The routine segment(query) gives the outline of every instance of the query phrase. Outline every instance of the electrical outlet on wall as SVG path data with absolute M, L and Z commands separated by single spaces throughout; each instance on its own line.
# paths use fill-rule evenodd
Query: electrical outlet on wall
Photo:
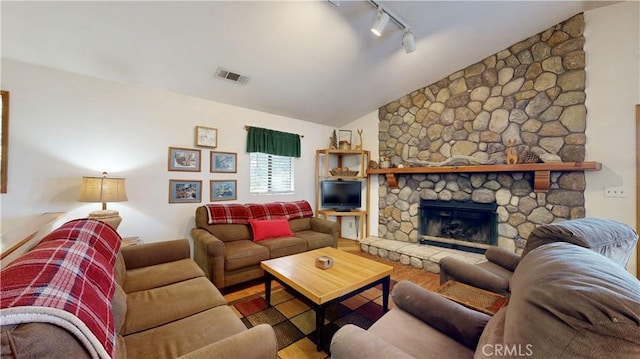
M 624 198 L 628 197 L 626 188 L 622 186 L 618 186 L 620 187 L 605 187 L 604 190 L 604 196 L 607 197 L 615 197 Z

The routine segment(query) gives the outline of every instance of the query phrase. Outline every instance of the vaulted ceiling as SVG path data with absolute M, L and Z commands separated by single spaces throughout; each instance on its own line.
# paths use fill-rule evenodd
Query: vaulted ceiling
M 416 39 L 417 50 L 407 55 L 401 45 L 402 30 L 391 20 L 380 38 L 369 32 L 377 14 L 374 5 L 367 1 L 333 1 L 234 1 L 48 2 L 1 2 L 1 51 L 2 57 L 116 81 L 155 88 L 336 127 L 346 124 L 414 90 L 425 86 L 583 11 L 613 3 L 606 1 L 379 1 L 383 8 L 410 28 Z M 244 85 L 217 78 L 214 73 L 220 66 L 250 77 L 248 83 Z

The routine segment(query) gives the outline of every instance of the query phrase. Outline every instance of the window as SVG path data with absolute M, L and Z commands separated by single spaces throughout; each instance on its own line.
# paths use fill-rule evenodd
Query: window
M 250 155 L 250 193 L 257 194 L 275 194 L 292 193 L 294 190 L 294 175 L 293 158 L 291 157 L 272 155 L 259 152 L 252 152 Z

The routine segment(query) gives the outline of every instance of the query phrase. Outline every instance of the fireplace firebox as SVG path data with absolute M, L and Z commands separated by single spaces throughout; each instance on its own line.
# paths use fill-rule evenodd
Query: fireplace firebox
M 497 203 L 478 203 L 470 201 L 455 201 L 429 200 L 421 199 L 419 209 L 419 225 L 420 243 L 484 254 L 486 249 L 497 244 Z

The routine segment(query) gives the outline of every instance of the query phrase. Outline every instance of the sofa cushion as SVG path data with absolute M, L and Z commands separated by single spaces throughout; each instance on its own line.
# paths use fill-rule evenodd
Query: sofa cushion
M 510 271 L 502 266 L 499 265 L 489 261 L 485 261 L 477 264 L 476 265 L 487 270 L 488 271 L 507 280 L 507 281 L 512 277 L 513 273 L 514 272 Z
M 460 343 L 444 334 L 438 330 L 428 325 L 419 319 L 396 307 L 387 313 L 380 319 L 373 324 L 368 330 L 371 333 L 405 352 L 415 358 L 437 358 L 442 357 L 442 353 L 446 353 L 446 358 L 469 358 L 473 357 L 473 351 Z
M 312 250 L 316 249 L 330 246 L 334 246 L 335 238 L 330 234 L 323 233 L 310 230 L 305 230 L 303 231 L 295 232 L 294 235 L 295 237 L 304 239 L 307 243 L 307 250 Z
M 312 229 L 311 228 L 311 218 L 307 217 L 308 218 L 301 218 L 289 220 L 289 224 L 290 228 L 293 233 Z
M 90 358 L 89 353 L 85 349 L 84 345 L 79 342 L 76 337 L 64 329 L 53 324 L 39 323 L 29 323 L 16 326 L 3 326 L 0 336 L 0 347 L 3 358 L 7 357 L 20 358 L 59 358 L 64 359 L 71 358 Z
M 424 322 L 429 326 L 437 330 L 448 337 L 452 338 L 471 349 L 475 349 L 481 334 L 490 317 L 483 313 L 462 306 L 433 292 L 424 290 L 423 288 L 409 281 L 400 281 L 394 288 L 392 292 L 392 298 L 397 308 L 401 309 Z
M 248 240 L 242 240 L 225 243 L 225 256 L 224 254 L 225 271 L 230 271 L 255 265 L 259 265 L 261 261 L 270 259 L 268 248 Z
M 304 239 L 296 237 L 282 237 L 275 239 L 259 242 L 262 246 L 269 248 L 270 258 L 276 258 L 299 253 L 307 251 L 307 243 Z
M 134 293 L 130 293 L 127 297 L 127 305 L 128 309 L 122 333 L 127 335 L 169 323 L 226 303 L 221 293 L 204 277 L 199 277 L 177 283 Z
M 114 267 L 114 269 L 116 284 L 120 286 L 123 286 L 126 279 L 126 266 L 125 262 L 124 257 L 121 251 L 118 251 L 118 253 L 116 257 L 116 261 Z
M 198 277 L 204 276 L 204 273 L 192 259 L 183 259 L 166 263 L 128 270 L 123 290 L 127 293 L 146 290 Z
M 245 326 L 229 306 L 218 306 L 179 320 L 148 330 L 125 336 L 125 340 L 128 358 L 174 358 L 201 348 L 209 344 L 246 330 Z
M 283 218 L 282 219 L 260 220 L 250 220 L 249 222 L 251 226 L 253 235 L 253 241 L 256 242 L 274 238 L 287 237 L 293 236 L 293 232 L 290 230 L 288 221 Z
M 511 296 L 502 321 L 495 317 L 489 322 L 479 345 L 494 343 L 489 337 L 489 333 L 499 333 L 504 330 L 504 345 L 528 344 L 535 357 L 555 358 L 600 357 L 640 357 L 640 282 L 621 267 L 605 257 L 587 249 L 565 242 L 557 242 L 544 245 L 533 250 L 521 260 L 511 280 Z
M 638 235 L 632 228 L 625 224 L 613 220 L 601 218 L 583 218 L 571 220 L 563 221 L 538 227 L 532 231 L 527 240 L 525 248 L 523 252 L 522 257 L 526 256 L 530 251 L 544 244 L 556 242 L 567 242 L 590 249 L 607 257 L 624 267 L 627 263 L 635 245 L 638 239 Z
M 124 323 L 127 311 L 127 296 L 119 285 L 116 285 L 115 291 L 113 296 L 111 300 L 111 307 L 113 314 L 114 325 L 116 333 L 120 332 Z

